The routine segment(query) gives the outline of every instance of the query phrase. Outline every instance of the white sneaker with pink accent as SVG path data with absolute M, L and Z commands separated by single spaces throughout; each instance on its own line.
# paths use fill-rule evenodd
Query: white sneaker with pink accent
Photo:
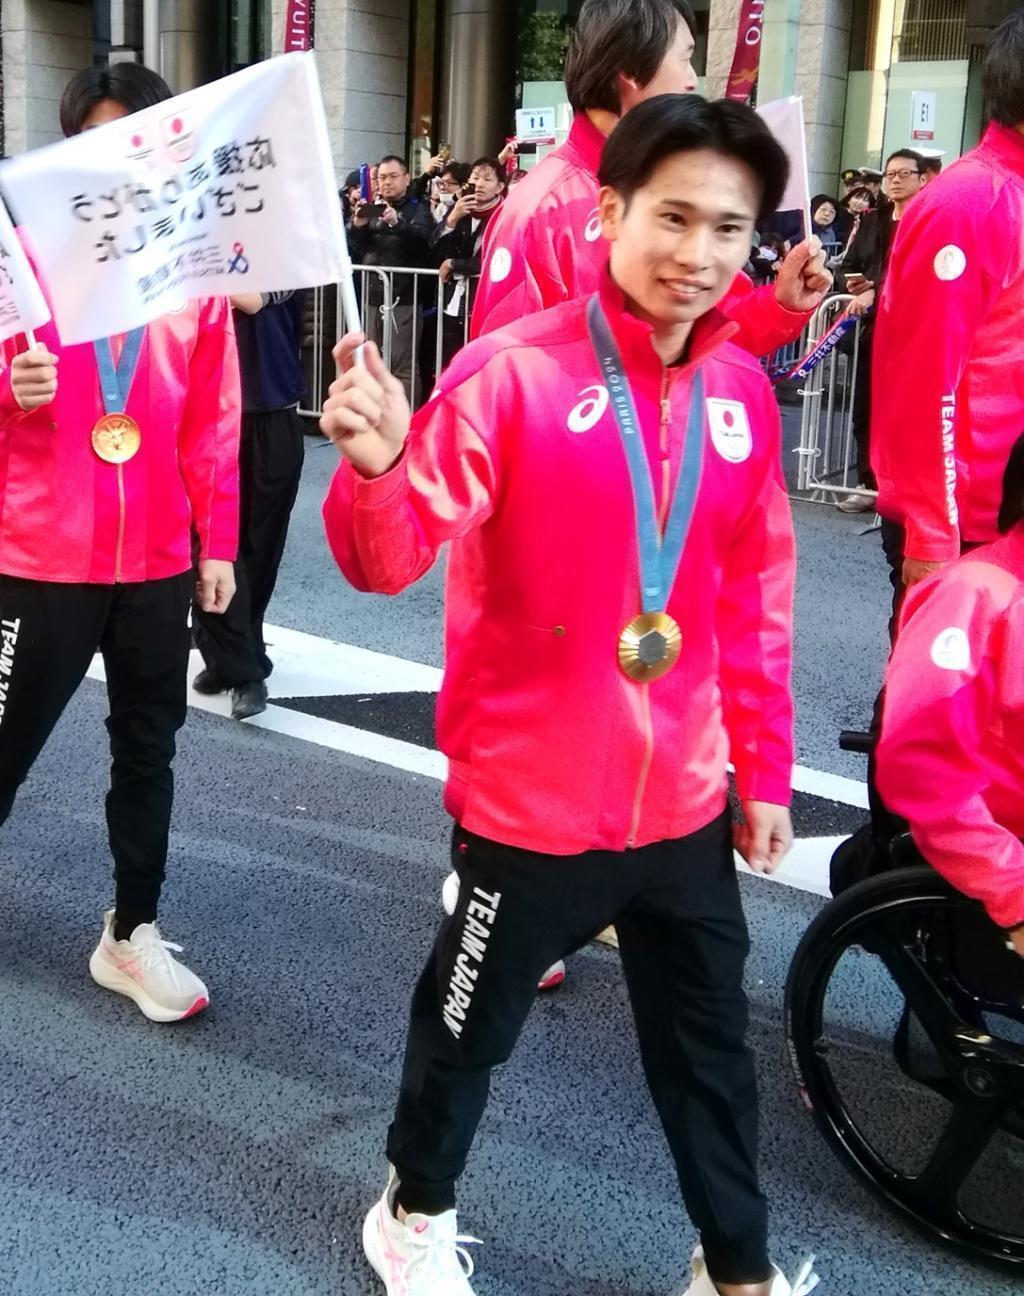
M 103 987 L 133 999 L 145 1016 L 155 1022 L 170 1023 L 194 1016 L 209 1005 L 209 993 L 204 983 L 186 967 L 171 956 L 171 951 L 181 952 L 181 947 L 163 940 L 155 924 L 143 924 L 136 927 L 129 940 L 115 940 L 113 933 L 114 910 L 104 913 L 104 926 L 100 941 L 90 960 L 89 969 L 94 981 Z
M 390 1184 L 379 1202 L 369 1211 L 363 1226 L 363 1247 L 368 1261 L 384 1283 L 387 1296 L 475 1296 L 468 1280 L 474 1272 L 473 1261 L 465 1246 L 479 1243 L 478 1239 L 458 1235 L 455 1209 L 433 1217 L 411 1213 L 403 1223 L 394 1218 L 389 1201 Z
M 815 1258 L 811 1257 L 805 1262 L 792 1285 L 777 1267 L 773 1266 L 773 1277 L 769 1296 L 808 1296 L 817 1287 L 820 1280 L 813 1267 Z M 708 1273 L 702 1247 L 698 1246 L 693 1254 L 692 1263 L 692 1281 L 682 1296 L 718 1296 L 718 1289 Z

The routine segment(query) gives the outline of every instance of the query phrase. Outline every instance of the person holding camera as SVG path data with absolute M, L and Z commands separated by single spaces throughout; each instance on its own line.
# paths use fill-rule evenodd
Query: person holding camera
M 434 265 L 430 242 L 433 225 L 429 203 L 410 193 L 412 181 L 407 163 L 394 154 L 381 159 L 377 172 L 377 200 L 372 203 L 362 202 L 355 208 L 348 237 L 352 260 L 357 264 L 385 267 L 428 267 Z M 391 330 L 391 370 L 407 390 L 414 405 L 420 403 L 419 375 L 414 372 L 414 354 L 419 344 L 422 327 L 422 312 L 417 302 L 414 276 L 393 275 L 391 308 L 386 310 L 383 286 L 377 275 L 371 276 L 368 286 L 365 328 L 369 338 L 382 346 L 385 326 Z
M 431 240 L 441 280 L 445 286 L 443 315 L 424 324 L 421 369 L 424 391 L 430 391 L 436 377 L 436 340 L 438 327 L 443 331 L 442 369 L 448 365 L 465 341 L 465 320 L 471 293 L 470 284 L 480 274 L 482 245 L 489 220 L 499 209 L 506 191 L 505 171 L 497 159 L 483 157 L 473 163 L 469 178 L 445 216 L 436 226 Z

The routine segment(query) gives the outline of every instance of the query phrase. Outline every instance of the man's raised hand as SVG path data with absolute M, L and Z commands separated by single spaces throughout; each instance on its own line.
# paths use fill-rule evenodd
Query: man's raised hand
M 361 475 L 368 478 L 379 476 L 386 472 L 400 456 L 409 433 L 411 414 L 403 385 L 385 367 L 378 348 L 359 333 L 348 333 L 332 352 L 341 374 L 330 387 L 320 422 L 321 430 Z M 357 365 L 354 354 L 362 345 L 365 364 Z

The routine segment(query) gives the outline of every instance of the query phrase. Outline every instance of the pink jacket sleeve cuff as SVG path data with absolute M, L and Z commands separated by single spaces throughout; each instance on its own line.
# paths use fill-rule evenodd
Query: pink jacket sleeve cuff
M 404 451 L 386 472 L 375 478 L 366 478 L 360 475 L 349 462 L 344 466 L 352 479 L 354 504 L 361 508 L 378 508 L 387 506 L 406 493 L 408 486 L 408 476 Z
M 6 423 L 14 419 L 23 417 L 26 413 L 18 404 L 13 395 L 10 367 L 8 367 L 0 376 L 0 421 Z
M 947 531 L 944 535 L 932 527 L 922 527 L 909 517 L 905 519 L 906 537 L 904 555 L 921 562 L 931 562 L 944 563 L 954 561 L 960 557 L 960 535 L 954 531 Z
M 792 803 L 792 795 L 791 778 L 776 771 L 761 771 L 743 772 L 738 769 L 736 776 L 737 793 L 741 801 L 758 801 L 789 808 Z

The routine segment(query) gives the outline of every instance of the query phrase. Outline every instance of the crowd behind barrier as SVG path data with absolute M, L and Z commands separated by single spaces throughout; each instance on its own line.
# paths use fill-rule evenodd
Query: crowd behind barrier
M 375 312 L 383 323 L 393 319 L 394 308 L 402 302 L 394 282 L 399 276 L 412 282 L 414 312 L 423 319 L 423 327 L 413 335 L 411 375 L 405 385 L 411 405 L 415 405 L 415 376 L 431 380 L 420 382 L 423 398 L 429 397 L 435 379 L 452 358 L 450 329 L 436 327 L 437 321 L 451 322 L 458 329 L 460 347 L 468 342 L 475 280 L 470 280 L 463 309 L 458 316 L 445 315 L 445 284 L 434 269 L 355 265 L 354 270 L 361 317 L 367 331 L 371 312 Z M 306 417 L 318 418 L 336 371 L 331 350 L 346 330 L 339 284 L 318 287 L 309 294 L 304 343 L 307 374 L 307 399 L 299 413 Z M 380 328 L 381 350 L 385 365 L 392 368 L 394 326 Z

